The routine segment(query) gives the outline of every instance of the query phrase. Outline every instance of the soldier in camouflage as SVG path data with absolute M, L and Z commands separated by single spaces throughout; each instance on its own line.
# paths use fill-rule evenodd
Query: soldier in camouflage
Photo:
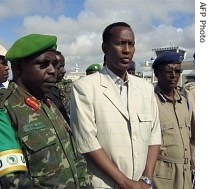
M 61 98 L 64 106 L 67 112 L 68 114 L 70 110 L 70 95 L 72 83 L 72 80 L 70 79 L 65 79 L 63 78 L 60 82 L 56 83 L 56 85 L 61 91 Z
M 65 67 L 65 59 L 63 55 L 60 51 L 56 51 L 56 57 L 58 62 L 57 67 L 57 78 L 56 85 L 51 88 L 50 93 L 47 94 L 47 95 L 55 104 L 58 108 L 69 125 L 70 125 L 70 90 L 71 86 L 70 84 L 72 83 L 70 79 L 70 83 L 63 79 L 63 78 L 66 72 Z
M 12 125 L 11 136 L 14 140 L 14 145 L 6 149 L 0 148 L 0 188 L 5 189 L 19 188 L 24 189 L 28 189 L 32 188 L 39 189 L 69 189 L 92 188 L 91 181 L 91 174 L 88 172 L 84 158 L 78 153 L 71 130 L 67 123 L 54 103 L 45 96 L 45 95 L 55 84 L 57 74 L 56 69 L 57 60 L 55 54 L 57 37 L 53 36 L 37 34 L 31 34 L 18 39 L 8 51 L 5 58 L 10 61 L 13 75 L 13 79 L 10 83 L 7 89 L 1 90 L 0 101 L 9 119 L 5 122 L 8 128 Z

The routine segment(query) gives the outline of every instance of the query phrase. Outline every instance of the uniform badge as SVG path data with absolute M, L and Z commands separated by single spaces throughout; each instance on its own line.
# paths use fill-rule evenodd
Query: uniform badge
M 32 96 L 27 96 L 29 97 L 25 97 L 24 100 L 26 104 L 35 110 L 38 110 L 40 105 L 40 102 Z

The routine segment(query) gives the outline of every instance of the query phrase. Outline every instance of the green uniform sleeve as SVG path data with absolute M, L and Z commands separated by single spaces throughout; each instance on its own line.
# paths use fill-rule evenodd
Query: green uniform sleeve
M 15 133 L 8 119 L 7 115 L 4 110 L 4 109 L 1 108 L 0 111 L 0 145 L 0 152 L 11 149 L 20 149 L 20 146 L 16 138 Z
M 3 189 L 10 189 L 15 188 L 30 189 L 34 188 L 29 174 L 27 171 L 26 163 L 19 143 L 15 135 L 15 133 L 7 116 L 4 109 L 0 107 L 0 188 Z
M 5 111 L 3 108 L 0 108 L 0 156 L 0 178 L 10 173 L 21 171 L 27 171 L 27 169 L 25 159 L 23 155 L 22 150 L 15 135 L 14 129 L 12 127 Z

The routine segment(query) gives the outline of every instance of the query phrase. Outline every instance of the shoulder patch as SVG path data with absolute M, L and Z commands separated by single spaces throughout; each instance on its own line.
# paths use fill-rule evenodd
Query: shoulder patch
M 21 149 L 10 149 L 12 150 L 8 150 L 0 152 L 0 160 L 1 164 L 0 169 L 0 177 L 1 177 L 9 173 L 19 171 L 27 171 L 27 168 L 25 159 L 23 155 L 23 153 Z
M 195 82 L 189 82 L 191 83 L 187 83 L 185 86 L 185 89 L 190 91 L 191 90 L 195 88 Z

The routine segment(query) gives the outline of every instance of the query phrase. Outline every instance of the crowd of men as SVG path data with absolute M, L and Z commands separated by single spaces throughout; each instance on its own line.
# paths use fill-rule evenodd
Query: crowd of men
M 184 58 L 181 54 L 168 51 L 161 54 L 156 58 L 152 66 L 158 81 L 155 87 L 143 79 L 135 76 L 135 64 L 132 60 L 135 50 L 135 35 L 130 25 L 124 22 L 116 22 L 107 26 L 102 33 L 102 50 L 104 54 L 104 64 L 102 68 L 99 64 L 92 64 L 86 70 L 86 76 L 75 81 L 65 80 L 65 58 L 57 48 L 57 36 L 42 34 L 30 34 L 17 39 L 7 51 L 4 47 L 0 45 L 0 174 L 0 189 L 7 189 L 19 188 L 52 189 L 107 188 L 120 189 L 192 189 L 192 176 L 195 172 L 194 160 L 195 126 L 194 99 L 189 86 L 178 91 L 177 84 L 182 71 L 181 64 Z M 12 78 L 8 83 L 8 60 L 11 64 Z

